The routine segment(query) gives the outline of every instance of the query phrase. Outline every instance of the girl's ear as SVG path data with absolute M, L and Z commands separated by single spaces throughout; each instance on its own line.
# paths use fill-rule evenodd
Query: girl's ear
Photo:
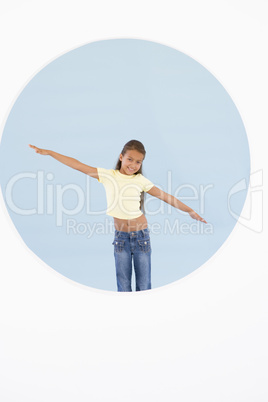
M 121 154 L 120 153 L 119 160 L 122 161 L 123 155 Z

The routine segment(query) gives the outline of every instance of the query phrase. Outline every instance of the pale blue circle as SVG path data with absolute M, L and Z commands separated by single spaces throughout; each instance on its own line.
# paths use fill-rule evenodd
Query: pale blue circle
M 147 218 L 151 232 L 152 250 L 152 288 L 160 287 L 185 277 L 206 262 L 222 245 L 233 230 L 245 202 L 250 172 L 250 156 L 246 132 L 238 110 L 226 90 L 210 72 L 192 58 L 173 48 L 150 41 L 134 39 L 112 39 L 86 44 L 55 59 L 34 76 L 19 95 L 7 119 L 3 133 L 0 150 L 1 187 L 8 211 L 15 226 L 27 246 L 53 269 L 76 282 L 98 289 L 116 291 L 116 286 L 113 250 L 113 219 L 102 213 L 94 216 L 91 211 L 105 210 L 106 202 L 104 187 L 95 180 L 60 163 L 51 157 L 38 155 L 28 147 L 28 143 L 76 158 L 86 164 L 97 167 L 113 168 L 124 144 L 132 138 L 143 142 L 147 152 L 144 164 L 144 175 L 165 191 L 173 194 L 205 218 L 208 224 L 201 224 L 164 203 L 147 195 Z M 62 214 L 63 208 L 73 210 L 77 207 L 78 213 Z M 84 196 L 84 204 L 78 208 Z M 240 182 L 245 185 L 235 187 Z

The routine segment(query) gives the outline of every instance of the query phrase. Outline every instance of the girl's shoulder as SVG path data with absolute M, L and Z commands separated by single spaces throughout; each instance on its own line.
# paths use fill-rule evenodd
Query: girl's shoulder
M 150 190 L 154 185 L 154 183 L 143 175 L 144 174 L 138 173 L 140 174 L 136 175 L 140 177 L 137 177 L 137 180 L 142 187 L 145 192 L 146 190 L 146 192 Z
M 108 174 L 111 173 L 109 174 L 114 174 L 115 172 L 115 170 L 113 169 L 108 169 L 101 167 L 97 167 L 98 172 L 104 172 Z
M 114 177 L 116 176 L 115 171 L 114 169 L 108 169 L 100 167 L 97 167 L 97 170 L 99 178 L 99 182 L 103 183 L 108 180 L 110 179 L 108 178 Z

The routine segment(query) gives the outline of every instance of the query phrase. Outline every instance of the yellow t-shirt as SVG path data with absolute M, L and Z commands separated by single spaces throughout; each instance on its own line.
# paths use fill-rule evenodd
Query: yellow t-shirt
M 140 208 L 140 196 L 142 191 L 147 192 L 155 185 L 141 174 L 126 175 L 119 172 L 119 170 L 97 168 L 99 179 L 98 181 L 103 184 L 106 192 L 107 204 L 107 209 L 106 214 L 121 219 L 133 219 L 142 215 Z

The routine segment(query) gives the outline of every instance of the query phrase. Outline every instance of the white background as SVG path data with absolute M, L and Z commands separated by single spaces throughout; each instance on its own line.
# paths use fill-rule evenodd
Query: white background
M 261 174 L 254 175 L 241 220 L 224 245 L 206 264 L 184 279 L 170 285 L 147 292 L 127 294 L 100 291 L 81 286 L 59 275 L 28 250 L 17 233 L 1 199 L 0 314 L 0 397 L 3 402 L 109 401 L 127 402 L 137 401 L 253 402 L 268 402 L 267 378 L 268 299 L 267 246 L 267 221 L 261 205 L 266 199 L 265 186 L 267 162 L 265 143 L 268 126 L 267 118 L 268 68 L 267 48 L 268 26 L 268 3 L 264 0 L 185 1 L 68 1 L 1 0 L 0 33 L 1 42 L 0 87 L 1 132 L 14 102 L 28 81 L 43 67 L 61 54 L 92 41 L 114 38 L 132 38 L 150 40 L 175 48 L 191 56 L 209 70 L 223 85 L 234 101 L 243 119 L 248 136 L 251 154 L 251 172 L 263 171 L 263 187 Z

